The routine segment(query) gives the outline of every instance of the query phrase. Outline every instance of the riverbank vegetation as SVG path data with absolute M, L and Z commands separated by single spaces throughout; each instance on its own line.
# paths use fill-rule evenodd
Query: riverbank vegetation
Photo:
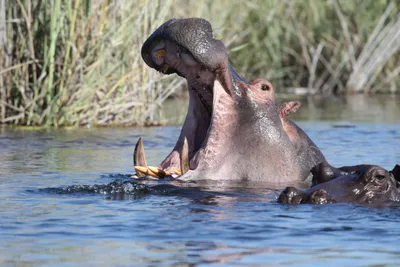
M 184 81 L 176 76 L 162 76 L 144 65 L 140 55 L 141 45 L 154 29 L 171 17 L 204 17 L 212 23 L 217 38 L 223 40 L 229 48 L 231 61 L 238 71 L 249 80 L 259 77 L 269 78 L 280 93 L 290 88 L 306 87 L 309 93 L 330 94 L 397 92 L 400 87 L 400 7 L 390 0 L 350 1 L 333 0 L 275 1 L 210 1 L 194 1 L 150 0 L 146 1 L 114 0 L 0 0 L 0 119 L 2 123 L 63 126 L 68 125 L 151 124 L 158 120 L 158 112 L 166 99 L 184 86 Z

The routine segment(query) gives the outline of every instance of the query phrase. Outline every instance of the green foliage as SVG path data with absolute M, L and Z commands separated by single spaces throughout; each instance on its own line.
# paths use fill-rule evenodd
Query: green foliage
M 94 125 L 154 123 L 157 119 L 157 112 L 165 99 L 183 85 L 183 80 L 173 76 L 163 76 L 145 66 L 140 55 L 141 45 L 154 29 L 171 17 L 204 17 L 212 23 L 216 37 L 223 40 L 230 49 L 230 58 L 239 72 L 249 80 L 258 77 L 269 78 L 280 91 L 290 87 L 309 87 L 322 94 L 358 92 L 375 92 L 377 88 L 395 91 L 400 85 L 399 76 L 400 22 L 399 7 L 388 0 L 295 0 L 217 1 L 207 0 L 201 1 L 115 0 L 0 0 L 0 122 L 29 125 Z

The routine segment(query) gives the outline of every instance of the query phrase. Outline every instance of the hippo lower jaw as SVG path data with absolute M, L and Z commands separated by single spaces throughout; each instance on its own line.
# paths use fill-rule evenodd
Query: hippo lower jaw
M 234 132 L 236 118 L 236 101 L 230 96 L 235 93 L 234 84 L 243 80 L 236 72 L 233 67 L 228 64 L 228 68 L 224 69 L 220 69 L 217 73 L 213 73 L 201 66 L 190 57 L 190 54 L 176 56 L 183 61 L 183 64 L 179 63 L 172 64 L 170 63 L 177 59 L 165 58 L 169 64 L 164 61 L 160 63 L 162 65 L 167 63 L 168 67 L 159 67 L 161 70 L 174 71 L 187 80 L 189 91 L 189 100 L 188 113 L 181 131 L 180 136 L 175 147 L 169 156 L 160 164 L 158 168 L 165 171 L 165 174 L 182 174 L 186 172 L 188 173 L 178 178 L 182 180 L 192 180 L 188 177 L 209 176 L 218 176 L 214 173 L 207 173 L 205 170 L 215 169 L 215 165 L 224 160 L 227 151 L 228 141 L 231 139 Z M 144 156 L 139 156 L 135 154 L 135 165 L 146 166 L 145 160 L 137 158 L 144 158 Z M 145 173 L 145 169 L 140 168 L 136 170 L 141 170 Z M 189 165 L 188 169 L 181 165 Z M 187 148 L 183 145 L 186 140 Z M 161 46 L 163 50 L 167 47 Z M 157 170 L 153 169 L 153 174 Z M 230 172 L 227 168 L 225 172 Z M 163 53 L 164 56 L 169 54 Z M 186 67 L 190 64 L 190 68 Z M 156 176 L 160 176 L 159 172 Z
M 231 149 L 232 143 L 231 141 L 234 136 L 237 118 L 236 107 L 236 101 L 226 92 L 230 92 L 221 83 L 220 81 L 216 79 L 212 88 L 213 96 L 211 113 L 209 119 L 209 124 L 206 129 L 207 130 L 204 136 L 197 136 L 198 140 L 202 140 L 201 144 L 198 149 L 192 149 L 192 155 L 189 156 L 190 162 L 190 170 L 184 175 L 179 177 L 179 179 L 184 181 L 193 180 L 210 179 L 218 177 L 220 178 L 229 173 L 231 169 L 227 163 L 232 162 L 231 160 L 227 160 L 227 157 L 231 157 L 235 155 L 228 153 Z M 232 78 L 232 83 L 236 82 L 234 78 Z
M 296 160 L 296 156 L 288 137 L 282 127 L 280 118 L 274 100 L 260 97 L 255 90 L 266 90 L 268 89 L 259 89 L 264 85 L 269 84 L 262 80 L 249 84 L 243 83 L 238 75 L 228 68 L 225 75 L 230 77 L 230 83 L 222 82 L 220 76 L 215 79 L 212 88 L 213 96 L 211 116 L 206 135 L 201 137 L 203 141 L 199 148 L 193 151 L 193 156 L 189 155 L 190 163 L 190 169 L 177 179 L 183 181 L 218 180 L 233 180 L 240 181 L 247 180 L 265 182 L 276 184 L 301 181 L 301 177 Z M 181 152 L 180 158 L 186 158 Z M 271 85 L 269 90 L 273 90 Z

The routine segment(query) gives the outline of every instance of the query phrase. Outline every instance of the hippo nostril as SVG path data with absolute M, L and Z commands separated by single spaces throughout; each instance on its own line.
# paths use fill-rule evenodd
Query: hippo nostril
M 261 87 L 262 90 L 265 91 L 269 91 L 271 89 L 269 85 L 267 84 L 263 84 Z
M 314 191 L 311 195 L 309 201 L 312 204 L 324 204 L 328 203 L 328 195 L 327 191 L 323 189 L 321 189 Z
M 200 75 L 196 75 L 196 79 L 200 79 Z
M 301 202 L 295 198 L 298 194 L 298 190 L 296 188 L 292 187 L 286 187 L 281 193 L 278 198 L 278 202 L 280 203 L 293 204 L 297 204 Z M 294 200 L 295 199 L 297 200 Z

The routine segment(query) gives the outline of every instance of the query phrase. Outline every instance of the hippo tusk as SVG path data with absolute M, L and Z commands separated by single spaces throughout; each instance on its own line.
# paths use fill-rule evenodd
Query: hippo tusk
M 184 137 L 182 149 L 181 156 L 181 175 L 185 174 L 188 170 L 189 172 L 189 155 L 188 142 L 186 137 Z
M 179 176 L 185 173 L 189 170 L 189 161 L 188 150 L 189 152 L 187 138 L 185 137 L 183 142 L 183 146 L 181 156 L 181 169 L 173 168 L 173 173 L 170 172 L 159 168 L 158 167 L 148 166 L 147 165 L 144 149 L 141 137 L 139 139 L 135 147 L 133 158 L 134 169 L 136 170 L 136 174 L 138 178 L 146 176 L 151 176 L 157 178 L 163 178 L 166 176 L 170 176 L 174 173 Z
M 163 178 L 168 175 L 171 175 L 171 173 L 167 171 L 162 170 L 156 167 L 148 166 L 147 165 L 144 149 L 142 141 L 142 137 L 141 139 L 140 137 L 135 147 L 133 159 L 134 167 L 135 168 L 137 177 L 151 176 L 154 177 L 159 178 Z
M 136 169 L 136 166 L 142 166 L 145 168 L 147 168 L 147 164 L 145 154 L 143 145 L 142 140 L 142 138 L 140 137 L 135 147 L 133 158 L 133 164 L 137 173 L 136 173 L 138 177 L 142 177 L 146 175 L 146 171 L 142 172 L 142 171 Z

